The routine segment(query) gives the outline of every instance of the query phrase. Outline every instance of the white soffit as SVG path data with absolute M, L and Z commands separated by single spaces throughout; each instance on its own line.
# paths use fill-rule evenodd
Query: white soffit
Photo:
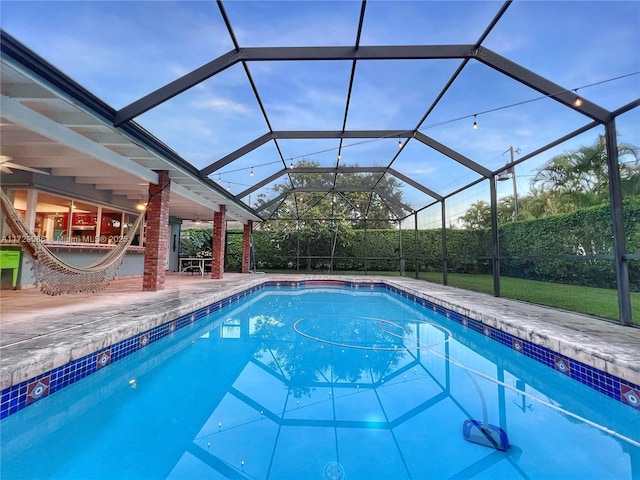
M 63 94 L 42 84 L 20 65 L 14 66 L 3 61 L 1 73 L 0 112 L 0 124 L 2 128 L 2 154 L 11 156 L 14 162 L 31 168 L 48 169 L 53 176 L 74 177 L 76 183 L 93 185 L 96 189 L 111 191 L 113 195 L 125 197 L 135 202 L 145 195 L 149 183 L 157 184 L 159 177 L 155 170 L 167 170 L 171 179 L 170 215 L 188 220 L 198 211 L 202 217 L 219 210 L 219 204 L 227 204 L 227 215 L 230 219 L 243 222 L 260 219 L 236 205 L 231 200 L 201 179 L 151 149 L 142 146 L 128 135 L 92 114 L 72 99 L 67 100 Z

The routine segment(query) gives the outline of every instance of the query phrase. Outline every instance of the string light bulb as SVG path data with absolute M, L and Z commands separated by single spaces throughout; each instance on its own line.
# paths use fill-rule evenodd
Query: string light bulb
M 231 191 L 231 183 L 229 180 L 227 189 L 230 191 Z
M 574 106 L 578 107 L 582 106 L 583 102 L 582 98 L 581 97 L 577 95 L 577 89 L 575 89 L 574 92 L 576 93 L 576 97 L 574 101 Z
M 221 176 L 219 173 L 218 183 L 220 183 L 221 185 L 222 181 Z
M 290 165 L 290 169 L 294 169 L 294 165 L 292 160 L 291 159 Z
M 478 129 L 478 125 L 476 119 L 476 115 L 474 115 L 474 121 L 472 126 L 474 130 L 477 130 Z
M 251 167 L 250 174 L 251 177 L 255 176 L 254 175 L 254 171 L 253 167 Z
M 341 155 L 339 152 L 337 158 L 339 160 L 341 160 Z
M 400 139 L 398 141 L 398 148 L 401 148 L 402 147 L 402 143 Z

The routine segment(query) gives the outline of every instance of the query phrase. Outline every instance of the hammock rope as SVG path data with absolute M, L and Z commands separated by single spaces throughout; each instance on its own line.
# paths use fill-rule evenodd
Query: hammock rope
M 132 243 L 134 235 L 130 235 L 124 238 L 111 250 L 95 263 L 86 267 L 76 267 L 61 260 L 37 237 L 31 231 L 19 212 L 16 211 L 7 195 L 0 188 L 0 198 L 6 222 L 14 233 L 20 238 L 22 244 L 32 260 L 33 269 L 36 281 L 43 293 L 54 296 L 55 295 L 81 293 L 95 293 L 103 290 L 114 280 L 121 265 L 128 248 Z M 130 232 L 137 232 L 144 218 L 144 210 L 137 219 Z

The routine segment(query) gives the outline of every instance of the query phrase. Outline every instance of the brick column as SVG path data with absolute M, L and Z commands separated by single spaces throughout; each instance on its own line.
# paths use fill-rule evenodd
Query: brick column
M 211 278 L 214 279 L 222 279 L 224 271 L 225 242 L 226 232 L 226 209 L 225 205 L 220 205 L 220 209 L 218 212 L 214 212 L 214 216 L 212 248 L 212 255 Z
M 247 224 L 244 225 L 243 237 L 242 250 L 242 264 L 241 273 L 249 273 L 251 266 L 250 264 L 251 248 L 252 221 L 250 219 Z
M 167 261 L 168 236 L 169 224 L 170 179 L 167 171 L 158 171 L 159 177 L 159 185 L 149 184 L 149 202 L 147 206 L 144 263 L 143 291 L 153 291 L 165 289 L 165 273 Z

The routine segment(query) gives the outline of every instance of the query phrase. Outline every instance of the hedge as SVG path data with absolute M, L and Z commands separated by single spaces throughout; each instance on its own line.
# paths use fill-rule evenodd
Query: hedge
M 616 288 L 616 278 L 610 205 L 587 208 L 571 214 L 558 215 L 529 221 L 506 224 L 500 227 L 499 241 L 501 257 L 518 257 L 501 260 L 501 274 L 520 278 L 597 287 Z M 640 254 L 640 200 L 629 200 L 624 203 L 623 215 L 625 227 L 627 252 L 631 254 Z M 640 292 L 640 260 L 630 260 L 629 264 L 631 288 Z
M 616 279 L 610 211 L 608 204 L 568 214 L 503 224 L 499 229 L 499 250 L 501 274 L 518 278 L 597 287 L 616 288 Z M 311 271 L 329 269 L 333 235 L 329 228 L 297 237 L 295 231 L 270 230 L 256 228 L 254 232 L 254 250 L 258 269 L 297 269 Z M 398 271 L 400 267 L 400 246 L 399 231 L 394 229 L 376 230 L 350 230 L 338 234 L 333 269 L 344 271 Z M 446 229 L 449 272 L 457 273 L 491 273 L 491 236 L 489 230 Z M 443 263 L 441 229 L 418 230 L 418 256 L 415 255 L 415 231 L 402 230 L 402 253 L 407 273 L 415 271 L 417 261 L 419 271 L 441 271 Z M 627 251 L 631 254 L 640 254 L 640 200 L 632 199 L 624 202 L 624 216 Z M 640 260 L 630 259 L 629 264 L 631 289 L 640 292 Z M 238 234 L 228 246 L 228 254 L 237 256 L 241 253 Z M 203 234 L 198 232 L 195 243 L 201 245 Z M 300 255 L 299 264 L 296 254 L 299 248 Z

